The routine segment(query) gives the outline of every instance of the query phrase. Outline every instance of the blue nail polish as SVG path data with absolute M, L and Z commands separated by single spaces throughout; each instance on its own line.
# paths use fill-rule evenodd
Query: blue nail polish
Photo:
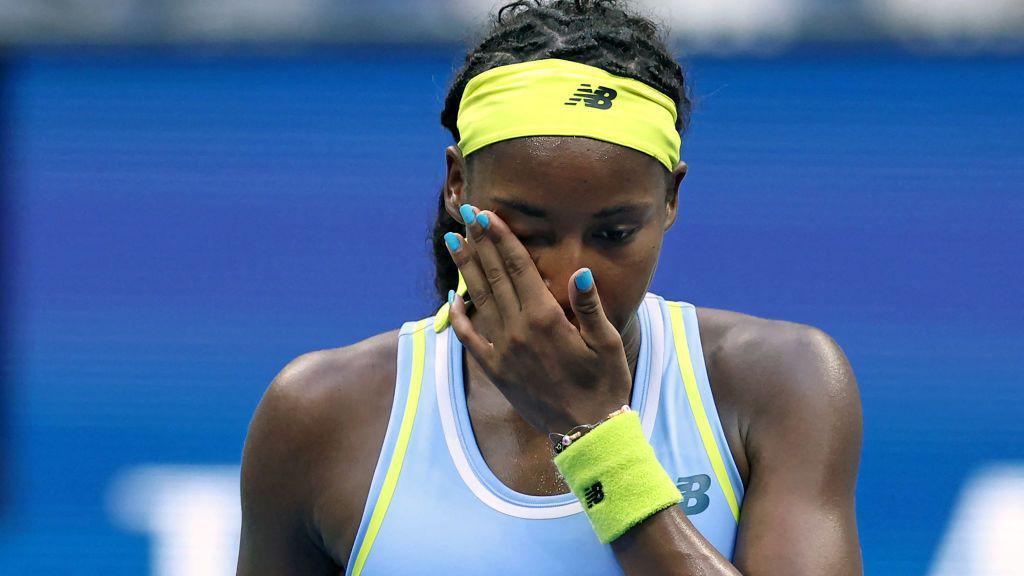
M 489 218 L 486 214 L 482 213 L 477 215 L 477 219 L 480 225 L 483 229 L 487 229 L 489 226 Z
M 456 234 L 452 232 L 447 232 L 444 236 L 445 241 L 449 249 L 453 252 L 457 252 L 461 247 L 460 241 Z
M 448 293 L 448 303 L 450 306 L 453 302 L 455 294 L 455 290 L 449 290 Z
M 585 267 L 584 271 L 576 275 L 575 280 L 576 286 L 580 292 L 588 292 L 593 285 L 593 276 L 591 270 Z
M 475 221 L 476 215 L 474 214 L 472 206 L 469 204 L 462 204 L 459 209 L 462 217 L 466 225 L 471 225 Z

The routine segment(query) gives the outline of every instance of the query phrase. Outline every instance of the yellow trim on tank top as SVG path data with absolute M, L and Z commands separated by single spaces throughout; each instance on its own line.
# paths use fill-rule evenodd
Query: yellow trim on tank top
M 683 381 L 686 395 L 708 457 L 735 520 L 739 522 L 739 509 L 733 485 L 727 473 L 722 453 L 714 436 L 696 381 L 688 344 L 681 303 L 665 301 L 668 306 L 680 374 Z
M 434 320 L 434 327 L 435 333 L 440 333 L 450 324 L 450 306 L 447 302 L 440 307 L 435 315 Z M 462 274 L 458 270 L 458 283 L 455 291 L 458 295 L 463 297 L 467 306 L 467 312 L 472 304 L 472 300 L 465 298 L 468 292 L 468 286 Z
M 424 373 L 426 341 L 425 329 L 429 319 L 422 319 L 415 324 L 412 334 L 413 340 L 413 359 L 409 389 L 398 437 L 381 490 L 374 507 L 367 530 L 353 567 L 352 575 L 357 576 L 361 574 L 369 553 L 378 534 L 396 488 L 408 446 L 416 413 Z

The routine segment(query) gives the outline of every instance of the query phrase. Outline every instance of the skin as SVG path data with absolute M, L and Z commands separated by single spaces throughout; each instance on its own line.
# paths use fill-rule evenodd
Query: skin
M 462 222 L 458 207 L 469 202 L 491 218 L 485 232 L 476 219 L 460 237 L 462 247 L 453 257 L 467 279 L 475 306 L 469 313 L 460 299 L 453 306 L 452 325 L 464 345 L 467 403 L 475 434 L 486 463 L 507 486 L 524 494 L 549 495 L 569 492 L 557 477 L 547 433 L 598 419 L 629 400 L 639 349 L 639 334 L 633 318 L 654 274 L 665 232 L 676 222 L 678 190 L 687 170 L 683 162 L 670 174 L 652 158 L 631 149 L 584 138 L 535 137 L 500 142 L 476 153 L 468 163 L 455 146 L 447 149 L 445 200 L 449 213 Z M 719 416 L 746 490 L 733 562 L 719 555 L 676 506 L 652 515 L 611 544 L 626 574 L 846 575 L 863 573 L 853 502 L 861 439 L 861 409 L 856 383 L 847 359 L 833 340 L 814 327 L 698 307 L 700 337 Z M 242 477 L 243 521 L 238 574 L 337 574 L 348 560 L 384 437 L 393 399 L 397 349 L 397 329 L 346 347 L 309 353 L 290 362 L 270 385 L 253 418 L 245 446 Z M 584 266 L 592 269 L 596 287 L 584 294 L 575 289 L 573 278 Z M 642 205 L 640 211 L 596 220 L 594 212 L 625 204 Z M 544 217 L 531 216 L 508 201 L 544 210 Z M 611 241 L 635 230 L 621 245 Z

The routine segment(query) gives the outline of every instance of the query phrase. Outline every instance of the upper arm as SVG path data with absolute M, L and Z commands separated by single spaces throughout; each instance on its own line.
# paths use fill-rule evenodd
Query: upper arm
M 323 401 L 323 393 L 316 388 L 317 353 L 310 353 L 295 359 L 278 374 L 265 393 L 250 423 L 243 454 L 241 484 L 242 506 L 242 525 L 237 572 L 240 576 L 337 574 L 339 569 L 328 554 L 324 552 L 310 518 L 313 469 L 322 431 L 317 424 L 317 404 Z
M 852 369 L 839 346 L 825 333 L 812 327 L 786 323 L 772 323 L 775 328 L 756 343 L 757 366 L 745 371 L 758 379 L 748 384 L 753 396 L 746 443 L 751 472 L 742 511 L 734 564 L 745 574 L 798 576 L 815 574 L 850 575 L 862 573 L 861 556 L 856 524 L 854 495 L 860 451 L 862 422 L 860 400 Z

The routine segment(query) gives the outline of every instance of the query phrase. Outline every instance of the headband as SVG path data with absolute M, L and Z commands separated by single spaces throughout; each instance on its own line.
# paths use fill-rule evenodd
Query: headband
M 654 157 L 671 172 L 679 162 L 680 136 L 675 127 L 678 112 L 671 98 L 643 82 L 611 74 L 603 69 L 562 59 L 550 58 L 496 67 L 473 77 L 467 84 L 460 102 L 457 124 L 461 139 L 458 145 L 464 156 L 495 142 L 525 136 L 583 136 L 626 146 Z

